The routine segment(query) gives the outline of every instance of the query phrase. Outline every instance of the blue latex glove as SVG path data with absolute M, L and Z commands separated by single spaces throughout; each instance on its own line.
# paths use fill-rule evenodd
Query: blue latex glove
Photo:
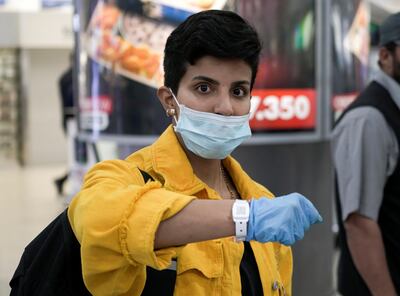
M 303 238 L 305 232 L 313 223 L 322 222 L 322 218 L 311 202 L 302 195 L 298 193 L 291 193 L 291 194 L 271 199 L 265 198 L 255 199 L 251 200 L 247 235 L 245 241 L 255 240 L 261 242 L 278 242 L 287 245 L 291 245 L 296 241 Z

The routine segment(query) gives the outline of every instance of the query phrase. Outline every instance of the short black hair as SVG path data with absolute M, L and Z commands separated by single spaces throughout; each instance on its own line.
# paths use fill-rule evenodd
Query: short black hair
M 398 45 L 394 42 L 390 42 L 384 45 L 384 47 L 389 51 L 393 53 L 395 52 L 396 48 Z
M 192 66 L 199 59 L 205 56 L 212 56 L 217 58 L 236 59 L 240 59 L 246 62 L 250 66 L 252 73 L 251 87 L 252 89 L 257 72 L 261 47 L 261 43 L 257 33 L 251 25 L 236 13 L 230 11 L 216 10 L 207 10 L 192 15 L 177 27 L 170 35 L 167 40 L 164 52 L 164 85 L 170 87 L 176 94 L 180 82 L 186 71 L 189 62 Z

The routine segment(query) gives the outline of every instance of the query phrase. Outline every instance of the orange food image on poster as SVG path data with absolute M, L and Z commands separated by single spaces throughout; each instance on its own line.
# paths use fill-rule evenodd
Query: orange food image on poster
M 144 75 L 148 78 L 153 77 L 157 70 L 160 64 L 160 58 L 158 54 L 151 54 L 148 48 L 144 47 L 135 47 L 131 46 L 130 48 L 123 53 L 120 60 L 120 66 L 127 70 L 135 73 Z
M 150 79 L 153 77 L 160 65 L 160 56 L 151 52 L 149 48 L 145 46 L 135 47 L 128 42 L 117 36 L 113 36 L 109 33 L 104 33 L 102 41 L 103 41 L 98 50 L 98 55 L 103 59 L 114 64 L 119 64 L 123 68 L 134 73 L 143 75 Z
M 141 76 L 156 83 L 160 83 L 163 75 L 160 67 L 162 53 L 154 49 L 154 42 L 151 38 L 165 31 L 165 25 L 158 27 L 153 23 L 134 15 L 125 15 L 125 19 L 130 21 L 129 24 L 138 23 L 134 26 L 130 26 L 130 30 L 121 31 L 118 26 L 122 13 L 115 7 L 111 5 L 102 5 L 98 7 L 96 15 L 91 23 L 95 48 L 94 57 L 100 59 L 97 61 L 105 63 L 105 65 L 126 76 L 130 77 L 129 73 Z M 129 39 L 125 38 L 129 35 Z
M 114 27 L 117 22 L 119 18 L 121 13 L 115 6 L 109 5 L 105 5 L 99 12 L 94 21 L 95 26 L 104 30 L 110 30 Z
M 156 54 L 154 54 L 148 58 L 145 64 L 145 73 L 148 79 L 154 76 L 158 69 L 160 65 L 160 57 Z
M 110 62 L 114 62 L 118 60 L 120 56 L 120 53 L 123 48 L 123 44 L 122 39 L 116 36 L 112 36 L 111 33 L 106 31 L 103 34 L 102 42 L 98 48 L 98 50 L 97 55 L 104 59 L 105 60 Z
M 206 9 L 210 8 L 213 4 L 216 1 L 212 0 L 186 0 L 189 4 L 194 5 L 201 8 Z

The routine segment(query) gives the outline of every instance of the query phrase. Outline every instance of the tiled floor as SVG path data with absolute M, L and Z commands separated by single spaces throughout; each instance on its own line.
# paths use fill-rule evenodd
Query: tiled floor
M 14 272 L 19 261 L 24 248 L 53 218 L 65 208 L 64 199 L 56 195 L 56 190 L 53 184 L 54 178 L 58 177 L 65 172 L 64 166 L 46 166 L 22 168 L 12 165 L 5 168 L 0 168 L 0 235 L 1 239 L 0 248 L 0 296 L 9 295 L 10 291 L 8 283 Z

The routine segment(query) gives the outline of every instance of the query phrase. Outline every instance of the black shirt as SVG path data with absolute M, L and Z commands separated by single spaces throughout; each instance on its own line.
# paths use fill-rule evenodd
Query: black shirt
M 256 296 L 263 295 L 262 285 L 257 264 L 252 250 L 249 242 L 244 242 L 244 251 L 242 259 L 240 266 L 240 271 L 242 291 L 242 296 Z

